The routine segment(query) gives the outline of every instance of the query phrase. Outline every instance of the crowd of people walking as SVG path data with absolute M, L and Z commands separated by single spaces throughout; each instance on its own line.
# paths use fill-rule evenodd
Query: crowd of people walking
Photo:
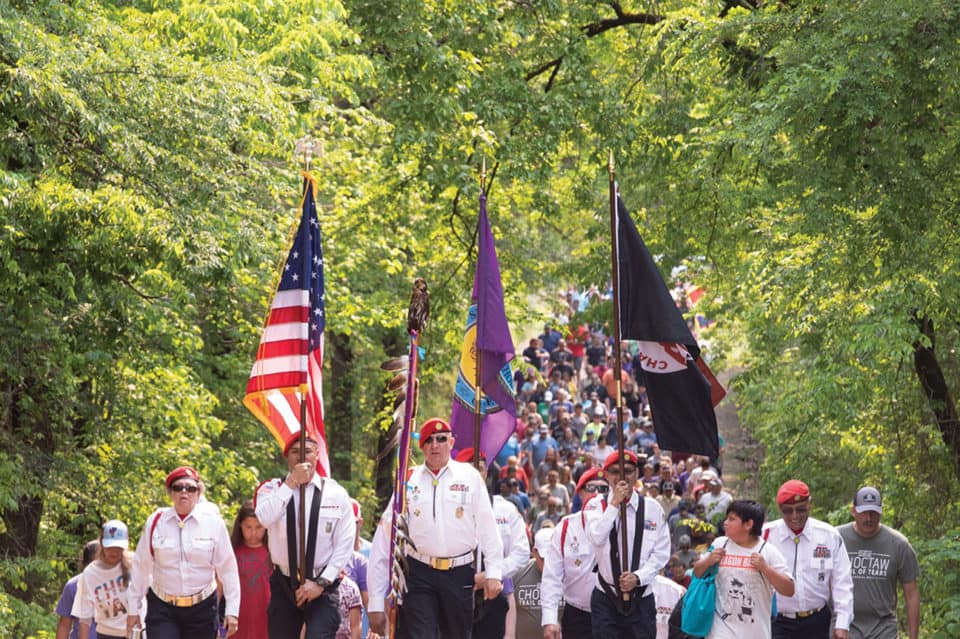
M 85 569 L 67 585 L 57 611 L 61 618 L 57 638 L 66 639 L 75 621 L 77 637 L 139 637 L 144 629 L 150 639 L 212 639 L 217 636 L 269 639 L 395 637 L 528 639 L 534 637 L 656 638 L 685 637 L 682 612 L 686 588 L 709 576 L 716 583 L 710 639 L 822 638 L 891 639 L 898 636 L 898 586 L 904 594 L 908 639 L 918 639 L 920 625 L 917 557 L 904 536 L 880 523 L 883 502 L 877 488 L 861 487 L 850 504 L 853 523 L 836 528 L 810 516 L 813 500 L 806 482 L 786 481 L 775 496 L 779 517 L 773 519 L 757 501 L 734 498 L 724 483 L 723 459 L 660 449 L 632 343 L 622 343 L 622 378 L 614 379 L 610 338 L 583 325 L 562 333 L 550 325 L 522 351 L 526 366 L 517 375 L 518 426 L 497 456 L 472 467 L 473 449 L 458 446 L 448 423 L 435 417 L 421 424 L 419 442 L 424 462 L 412 469 L 406 483 L 407 550 L 399 565 L 391 555 L 392 505 L 379 518 L 367 558 L 360 535 L 360 507 L 334 479 L 316 473 L 317 443 L 307 438 L 302 454 L 294 438 L 285 446 L 286 474 L 262 483 L 238 512 L 231 535 L 217 506 L 206 500 L 201 476 L 189 465 L 172 470 L 164 481 L 170 504 L 145 520 L 134 552 L 129 549 L 128 525 L 115 519 L 104 523 L 98 542 L 85 548 Z M 396 615 L 387 596 L 396 564 L 403 568 L 406 590 Z M 621 416 L 614 400 L 619 390 L 623 399 Z

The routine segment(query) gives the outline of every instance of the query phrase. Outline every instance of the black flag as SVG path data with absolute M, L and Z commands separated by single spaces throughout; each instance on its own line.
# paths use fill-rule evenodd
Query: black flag
M 638 380 L 646 386 L 659 447 L 664 450 L 704 454 L 715 460 L 719 453 L 717 425 L 711 397 L 711 373 L 708 378 L 701 369 L 707 366 L 700 359 L 700 350 L 619 195 L 617 201 L 616 247 L 619 282 L 620 327 L 622 339 L 639 340 L 641 366 L 637 373 Z M 718 388 L 720 398 L 723 394 L 722 388 Z

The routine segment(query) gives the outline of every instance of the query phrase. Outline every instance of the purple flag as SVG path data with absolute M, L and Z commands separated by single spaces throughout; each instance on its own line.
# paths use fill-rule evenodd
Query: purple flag
M 479 355 L 481 379 L 481 420 L 480 451 L 491 461 L 499 452 L 516 427 L 516 404 L 512 370 L 510 365 L 515 353 L 504 307 L 504 297 L 496 251 L 487 213 L 485 195 L 481 193 L 478 227 L 478 256 L 471 305 L 469 309 L 452 410 L 451 427 L 456 440 L 455 452 L 473 446 L 477 390 L 476 385 L 476 368 Z

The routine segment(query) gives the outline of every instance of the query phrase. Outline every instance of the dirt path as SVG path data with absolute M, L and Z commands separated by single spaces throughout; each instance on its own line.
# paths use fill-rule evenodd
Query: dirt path
M 725 441 L 725 451 L 723 457 L 723 479 L 727 490 L 736 498 L 747 498 L 756 499 L 759 495 L 759 465 L 764 453 L 763 448 L 741 426 L 738 416 L 735 393 L 729 388 L 728 382 L 738 371 L 723 371 L 717 378 L 728 390 L 728 394 L 716 409 L 719 432 Z

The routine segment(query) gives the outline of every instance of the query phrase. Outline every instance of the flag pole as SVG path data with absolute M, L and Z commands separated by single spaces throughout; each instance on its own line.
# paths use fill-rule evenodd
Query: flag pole
M 622 481 L 625 476 L 623 423 L 621 345 L 619 290 L 619 253 L 617 243 L 617 189 L 615 179 L 615 168 L 613 150 L 609 154 L 608 166 L 610 211 L 613 306 L 614 357 L 615 400 L 619 475 Z M 620 538 L 621 548 L 621 574 L 628 572 L 627 503 L 620 503 L 619 508 L 621 534 Z M 628 593 L 623 593 L 623 601 L 629 601 L 630 597 Z M 641 535 L 643 530 L 634 532 Z
M 298 543 L 298 582 L 301 587 L 305 583 L 307 571 L 305 564 L 306 558 L 306 484 L 299 484 L 299 500 L 300 506 L 298 520 L 298 530 L 299 534 Z M 299 462 L 304 463 L 306 456 L 307 395 L 309 390 L 306 383 L 301 383 L 300 388 L 300 428 L 298 445 L 299 453 Z M 303 156 L 304 173 L 309 173 L 311 158 L 317 141 L 306 135 L 296 141 L 295 153 Z M 312 188 L 311 182 L 307 180 L 305 188 Z
M 479 313 L 480 309 L 478 303 L 477 310 L 477 319 L 474 332 L 475 388 L 474 415 L 473 458 L 472 463 L 479 472 L 480 456 L 480 445 L 482 414 L 481 358 L 477 342 L 480 318 Z M 481 199 L 485 198 L 485 190 L 486 168 L 485 158 L 483 156 L 480 177 L 480 195 Z M 480 221 L 478 218 L 478 234 Z

